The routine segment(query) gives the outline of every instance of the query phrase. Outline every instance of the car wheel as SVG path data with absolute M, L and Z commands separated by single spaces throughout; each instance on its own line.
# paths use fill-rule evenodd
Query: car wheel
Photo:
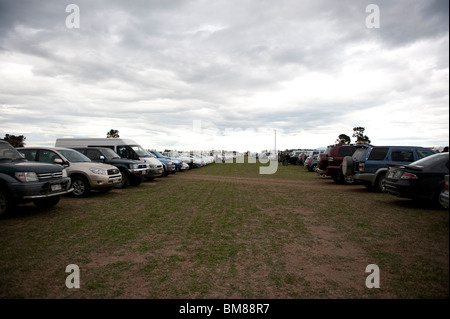
M 122 176 L 121 183 L 118 184 L 113 187 L 120 189 L 127 187 L 129 184 L 129 179 L 127 175 L 123 172 L 121 172 Z
M 354 177 L 348 176 L 344 176 L 343 174 L 342 179 L 343 184 L 348 185 L 352 185 L 356 183 L 356 181 L 352 178 Z
M 73 190 L 72 195 L 76 197 L 85 197 L 89 195 L 90 191 L 90 186 L 86 178 L 81 176 L 77 176 L 72 179 L 72 184 Z
M 54 197 L 44 198 L 46 199 L 41 199 L 34 201 L 34 203 L 37 207 L 42 208 L 49 208 L 54 206 L 59 203 L 60 199 L 60 196 L 52 196 Z
M 385 174 L 380 174 L 377 178 L 375 185 L 374 190 L 378 192 L 385 192 L 385 182 L 386 174 L 384 173 Z
M 7 214 L 11 212 L 12 208 L 13 205 L 14 207 L 14 204 L 10 195 L 5 189 L 0 187 L 0 217 L 7 216 Z
M 445 209 L 449 209 L 448 208 L 442 200 L 440 195 L 445 192 L 445 188 L 443 187 L 441 187 L 440 191 L 437 192 L 437 195 L 435 195 L 435 199 L 434 201 L 437 207 Z

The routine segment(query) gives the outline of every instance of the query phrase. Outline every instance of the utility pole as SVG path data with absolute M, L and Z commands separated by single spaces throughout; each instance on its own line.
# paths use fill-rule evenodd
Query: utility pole
M 277 157 L 278 154 L 277 154 L 276 139 L 276 129 L 274 130 L 275 140 L 275 147 L 274 151 Z

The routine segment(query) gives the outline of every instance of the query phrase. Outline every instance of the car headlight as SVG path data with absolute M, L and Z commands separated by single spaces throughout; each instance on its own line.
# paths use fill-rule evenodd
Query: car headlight
M 67 171 L 68 170 L 64 169 L 62 171 L 62 177 L 64 178 L 68 177 Z
M 91 169 L 89 170 L 95 174 L 103 175 L 107 175 L 105 170 L 97 168 L 89 168 Z
M 22 182 L 34 182 L 39 181 L 37 174 L 34 172 L 16 172 L 15 175 L 16 178 Z
M 129 167 L 131 169 L 138 169 L 139 168 L 139 164 L 130 164 Z

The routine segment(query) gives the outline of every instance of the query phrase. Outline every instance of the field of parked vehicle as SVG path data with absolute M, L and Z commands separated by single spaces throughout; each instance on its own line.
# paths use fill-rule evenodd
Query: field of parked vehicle
M 94 193 L 82 199 L 64 195 L 55 207 L 45 209 L 28 204 L 19 206 L 13 215 L 0 220 L 0 298 L 146 298 L 157 299 L 196 298 L 349 299 L 449 298 L 449 215 L 447 210 L 435 208 L 424 202 L 373 192 L 358 184 L 350 185 L 335 183 L 331 177 L 318 175 L 296 165 L 280 166 L 274 175 L 259 175 L 259 163 L 223 163 L 219 162 L 125 188 L 114 188 L 108 193 Z M 70 263 L 80 267 L 80 289 L 68 289 L 65 284 L 68 274 L 64 271 Z M 381 275 L 380 288 L 371 289 L 366 286 L 366 266 L 377 264 Z

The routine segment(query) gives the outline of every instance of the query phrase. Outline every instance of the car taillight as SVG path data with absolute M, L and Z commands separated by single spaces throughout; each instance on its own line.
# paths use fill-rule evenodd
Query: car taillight
M 449 191 L 449 182 L 446 180 L 444 183 L 445 190 Z
M 413 179 L 417 179 L 419 178 L 415 175 L 407 172 L 404 172 L 400 178 L 400 179 L 409 180 Z
M 312 161 L 312 159 L 309 159 L 309 163 L 313 162 Z
M 360 163 L 358 167 L 359 169 L 359 171 L 363 171 L 365 166 L 364 163 Z

